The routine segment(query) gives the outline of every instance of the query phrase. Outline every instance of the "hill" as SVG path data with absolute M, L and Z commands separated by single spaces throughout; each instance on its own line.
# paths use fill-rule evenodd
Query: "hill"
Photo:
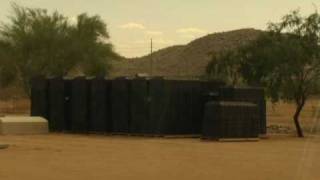
M 169 47 L 153 53 L 153 76 L 162 76 L 174 78 L 189 78 L 201 76 L 205 73 L 205 69 L 210 60 L 212 55 L 227 49 L 234 49 L 255 39 L 262 33 L 262 31 L 253 29 L 241 29 L 239 30 L 210 34 L 195 40 L 186 45 L 181 45 Z M 111 73 L 111 77 L 124 76 L 132 76 L 138 73 L 151 73 L 151 57 L 149 55 L 138 58 L 126 59 L 122 59 L 113 63 L 113 69 Z

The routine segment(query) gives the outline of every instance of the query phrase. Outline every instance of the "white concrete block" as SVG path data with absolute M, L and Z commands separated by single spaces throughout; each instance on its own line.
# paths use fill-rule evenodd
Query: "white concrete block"
M 44 134 L 49 132 L 48 127 L 48 121 L 45 119 L 41 117 L 34 117 L 14 116 L 10 116 L 6 117 L 1 117 L 0 120 L 0 134 L 4 135 L 17 134 Z

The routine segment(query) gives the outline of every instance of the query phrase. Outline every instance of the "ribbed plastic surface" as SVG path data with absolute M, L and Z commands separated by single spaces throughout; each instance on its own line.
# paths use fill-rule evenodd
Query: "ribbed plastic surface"
M 205 119 L 204 117 L 202 136 L 205 138 L 211 138 L 215 139 L 226 138 L 257 138 L 259 134 L 259 112 L 256 104 L 246 102 L 224 101 L 217 101 L 215 102 L 210 102 L 206 104 L 205 109 Z
M 89 105 L 88 101 L 89 89 L 88 82 L 84 77 L 80 77 L 73 80 L 72 79 L 71 88 L 71 97 L 70 102 L 71 108 L 70 106 L 71 112 L 71 119 L 70 117 L 71 123 L 71 128 L 72 132 L 88 132 L 89 122 L 88 123 L 89 113 L 88 115 Z
M 131 79 L 121 78 L 110 80 L 102 78 L 87 79 L 81 76 L 80 78 L 70 79 L 55 78 L 51 79 L 35 79 L 32 84 L 32 114 L 49 118 L 50 131 L 70 131 L 80 133 L 90 132 L 105 133 L 121 133 L 144 134 L 167 135 L 186 135 L 201 134 L 206 128 L 202 119 L 209 115 L 204 113 L 206 108 L 205 103 L 212 101 L 226 101 L 249 102 L 257 105 L 258 115 L 257 125 L 260 134 L 266 133 L 266 106 L 263 89 L 255 88 L 222 88 L 223 83 L 212 81 L 195 81 L 165 80 L 161 78 L 146 79 L 140 78 Z M 229 109 L 235 109 L 228 111 L 234 118 L 240 118 L 239 111 L 242 107 L 229 107 Z M 231 121 L 227 121 L 236 126 L 241 126 L 246 123 L 239 124 L 238 121 Z M 250 111 L 242 108 L 241 112 Z M 233 131 L 232 129 L 227 129 L 226 132 Z M 216 118 L 214 113 L 210 117 Z

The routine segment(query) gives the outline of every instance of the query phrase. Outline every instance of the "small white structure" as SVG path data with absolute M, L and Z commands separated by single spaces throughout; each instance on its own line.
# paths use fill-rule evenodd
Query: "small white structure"
M 48 127 L 48 121 L 45 119 L 41 117 L 35 117 L 15 116 L 10 116 L 6 117 L 1 117 L 0 120 L 0 135 L 4 135 L 29 134 L 44 134 L 49 132 Z

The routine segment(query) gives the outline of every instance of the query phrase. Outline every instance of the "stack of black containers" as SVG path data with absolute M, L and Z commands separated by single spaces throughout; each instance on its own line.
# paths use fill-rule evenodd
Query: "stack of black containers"
M 130 88 L 129 80 L 125 78 L 120 78 L 112 81 L 111 94 L 111 100 L 112 128 L 112 132 L 115 133 L 129 133 L 130 127 L 131 118 L 130 117 L 131 112 L 130 114 L 129 102 L 130 96 L 129 92 Z
M 50 130 L 53 131 L 69 131 L 71 127 L 70 121 L 71 109 L 68 107 L 71 107 L 70 103 L 71 91 L 71 81 L 62 79 L 63 78 L 58 77 L 57 78 L 53 78 L 48 80 L 49 84 L 48 93 L 48 107 L 49 111 L 48 112 L 49 116 L 48 117 Z
M 45 78 L 41 77 L 37 77 L 32 80 L 31 93 L 31 97 L 32 101 L 31 106 L 31 114 L 35 116 L 43 116 L 43 117 L 48 119 L 49 118 L 48 101 L 48 96 L 47 92 L 48 86 L 49 85 L 47 80 Z
M 208 119 L 204 117 L 205 104 L 213 100 L 234 101 L 241 101 L 254 103 L 261 107 L 265 106 L 264 96 L 263 91 L 247 90 L 237 90 L 219 87 L 223 86 L 222 82 L 190 81 L 164 80 L 163 78 L 154 78 L 150 79 L 140 78 L 131 79 L 121 78 L 110 80 L 99 77 L 92 79 L 87 79 L 83 77 L 72 79 L 64 79 L 60 77 L 51 79 L 37 78 L 33 80 L 32 87 L 32 110 L 31 114 L 34 116 L 43 116 L 49 120 L 50 130 L 56 132 L 66 132 L 85 133 L 89 132 L 100 133 L 132 134 L 143 135 L 181 135 L 200 134 L 205 131 L 212 132 L 210 129 L 204 130 Z M 265 134 L 265 108 L 259 108 L 260 121 L 257 125 L 260 133 Z
M 203 124 L 203 138 L 211 138 L 215 139 L 226 138 L 255 138 L 262 134 L 266 134 L 266 104 L 264 90 L 261 88 L 226 88 L 222 87 L 217 91 L 213 93 L 213 98 L 206 104 L 205 111 L 205 116 Z

